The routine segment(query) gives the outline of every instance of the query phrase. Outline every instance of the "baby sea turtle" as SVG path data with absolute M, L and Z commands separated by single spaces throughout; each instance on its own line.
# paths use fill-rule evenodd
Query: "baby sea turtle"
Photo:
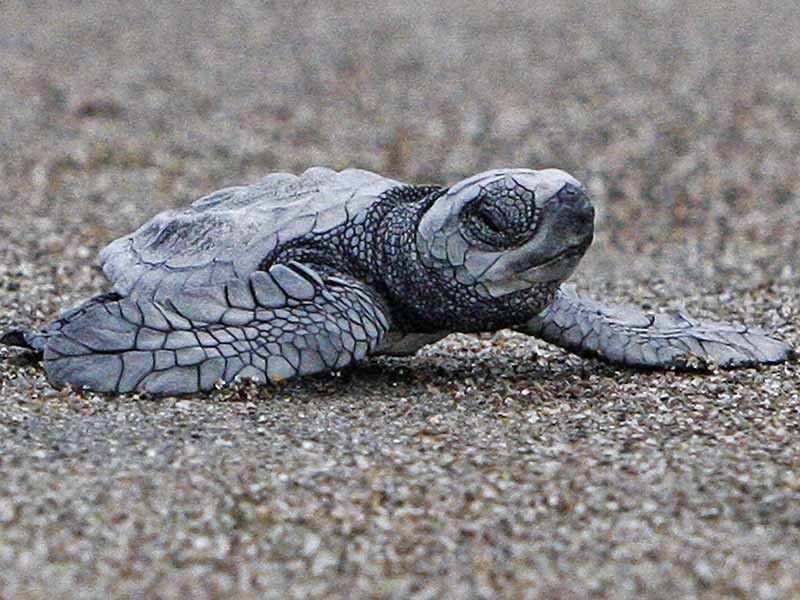
M 276 172 L 254 185 L 222 189 L 180 210 L 162 212 L 133 233 L 111 243 L 100 254 L 101 264 L 114 289 L 66 312 L 41 332 L 13 331 L 1 338 L 5 344 L 28 347 L 41 354 L 49 381 L 107 392 L 194 393 L 244 377 L 264 382 L 340 369 L 371 354 L 407 355 L 453 332 L 485 332 L 510 327 L 579 354 L 633 367 L 683 369 L 717 365 L 730 368 L 785 361 L 793 351 L 789 346 L 749 327 L 695 320 L 679 314 L 649 314 L 626 308 L 607 307 L 576 295 L 571 287 L 562 286 L 592 242 L 594 210 L 580 183 L 562 170 L 499 169 L 478 174 L 449 188 L 408 185 L 364 170 L 348 169 L 341 172 L 317 167 L 298 176 Z

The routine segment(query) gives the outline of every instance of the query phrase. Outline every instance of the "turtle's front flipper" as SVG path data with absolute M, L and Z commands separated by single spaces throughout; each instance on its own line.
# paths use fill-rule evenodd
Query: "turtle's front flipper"
M 579 355 L 595 357 L 608 362 L 634 367 L 684 370 L 707 369 L 712 367 L 733 368 L 784 362 L 794 354 L 792 348 L 758 330 L 739 325 L 697 320 L 678 313 L 649 314 L 630 308 L 605 306 L 589 299 L 579 297 L 572 286 L 561 286 L 553 303 L 544 312 L 516 329 L 521 332 L 535 336 Z
M 273 265 L 268 272 L 257 271 L 244 279 L 217 285 L 176 289 L 157 289 L 152 297 L 99 297 L 64 315 L 42 333 L 44 366 L 52 384 L 69 384 L 98 391 L 123 392 L 139 391 L 165 395 L 192 393 L 211 389 L 217 382 L 227 383 L 243 377 L 259 381 L 276 380 L 341 368 L 375 350 L 389 328 L 388 312 L 379 296 L 368 286 L 346 276 L 324 275 L 308 265 L 293 262 Z

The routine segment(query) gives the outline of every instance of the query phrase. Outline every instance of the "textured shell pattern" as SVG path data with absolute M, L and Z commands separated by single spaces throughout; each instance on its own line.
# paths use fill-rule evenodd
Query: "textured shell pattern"
M 252 185 L 224 188 L 200 199 L 185 208 L 160 213 L 134 232 L 110 243 L 100 254 L 101 267 L 114 286 L 114 291 L 124 296 L 151 295 L 157 290 L 163 293 L 201 286 L 218 285 L 244 277 L 256 270 L 263 258 L 279 245 L 308 234 L 327 232 L 354 218 L 374 203 L 381 193 L 402 183 L 363 170 L 349 169 L 339 172 L 317 166 L 298 176 L 286 173 L 275 173 Z

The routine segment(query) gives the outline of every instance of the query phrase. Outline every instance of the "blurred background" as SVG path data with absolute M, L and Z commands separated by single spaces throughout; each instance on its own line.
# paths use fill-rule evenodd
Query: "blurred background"
M 7 265 L 47 254 L 51 267 L 72 262 L 73 251 L 90 257 L 105 242 L 134 228 L 155 211 L 182 204 L 221 186 L 253 181 L 274 170 L 301 171 L 311 165 L 358 166 L 411 182 L 451 183 L 470 174 L 497 166 L 561 167 L 586 183 L 599 207 L 598 238 L 578 278 L 608 282 L 676 277 L 687 290 L 759 285 L 772 280 L 797 283 L 800 241 L 800 12 L 794 2 L 763 1 L 521 2 L 264 2 L 5 2 L 0 28 L 0 171 L 1 251 Z

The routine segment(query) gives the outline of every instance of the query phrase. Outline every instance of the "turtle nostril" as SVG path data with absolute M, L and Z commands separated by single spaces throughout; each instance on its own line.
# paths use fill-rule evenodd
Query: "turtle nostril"
M 579 186 L 570 183 L 566 183 L 557 194 L 557 197 L 561 200 L 571 200 L 576 198 L 584 194 L 583 189 Z
M 583 187 L 569 183 L 566 183 L 555 196 L 560 201 L 561 205 L 577 213 L 581 213 L 585 215 L 589 218 L 593 218 L 594 214 L 594 209 Z

